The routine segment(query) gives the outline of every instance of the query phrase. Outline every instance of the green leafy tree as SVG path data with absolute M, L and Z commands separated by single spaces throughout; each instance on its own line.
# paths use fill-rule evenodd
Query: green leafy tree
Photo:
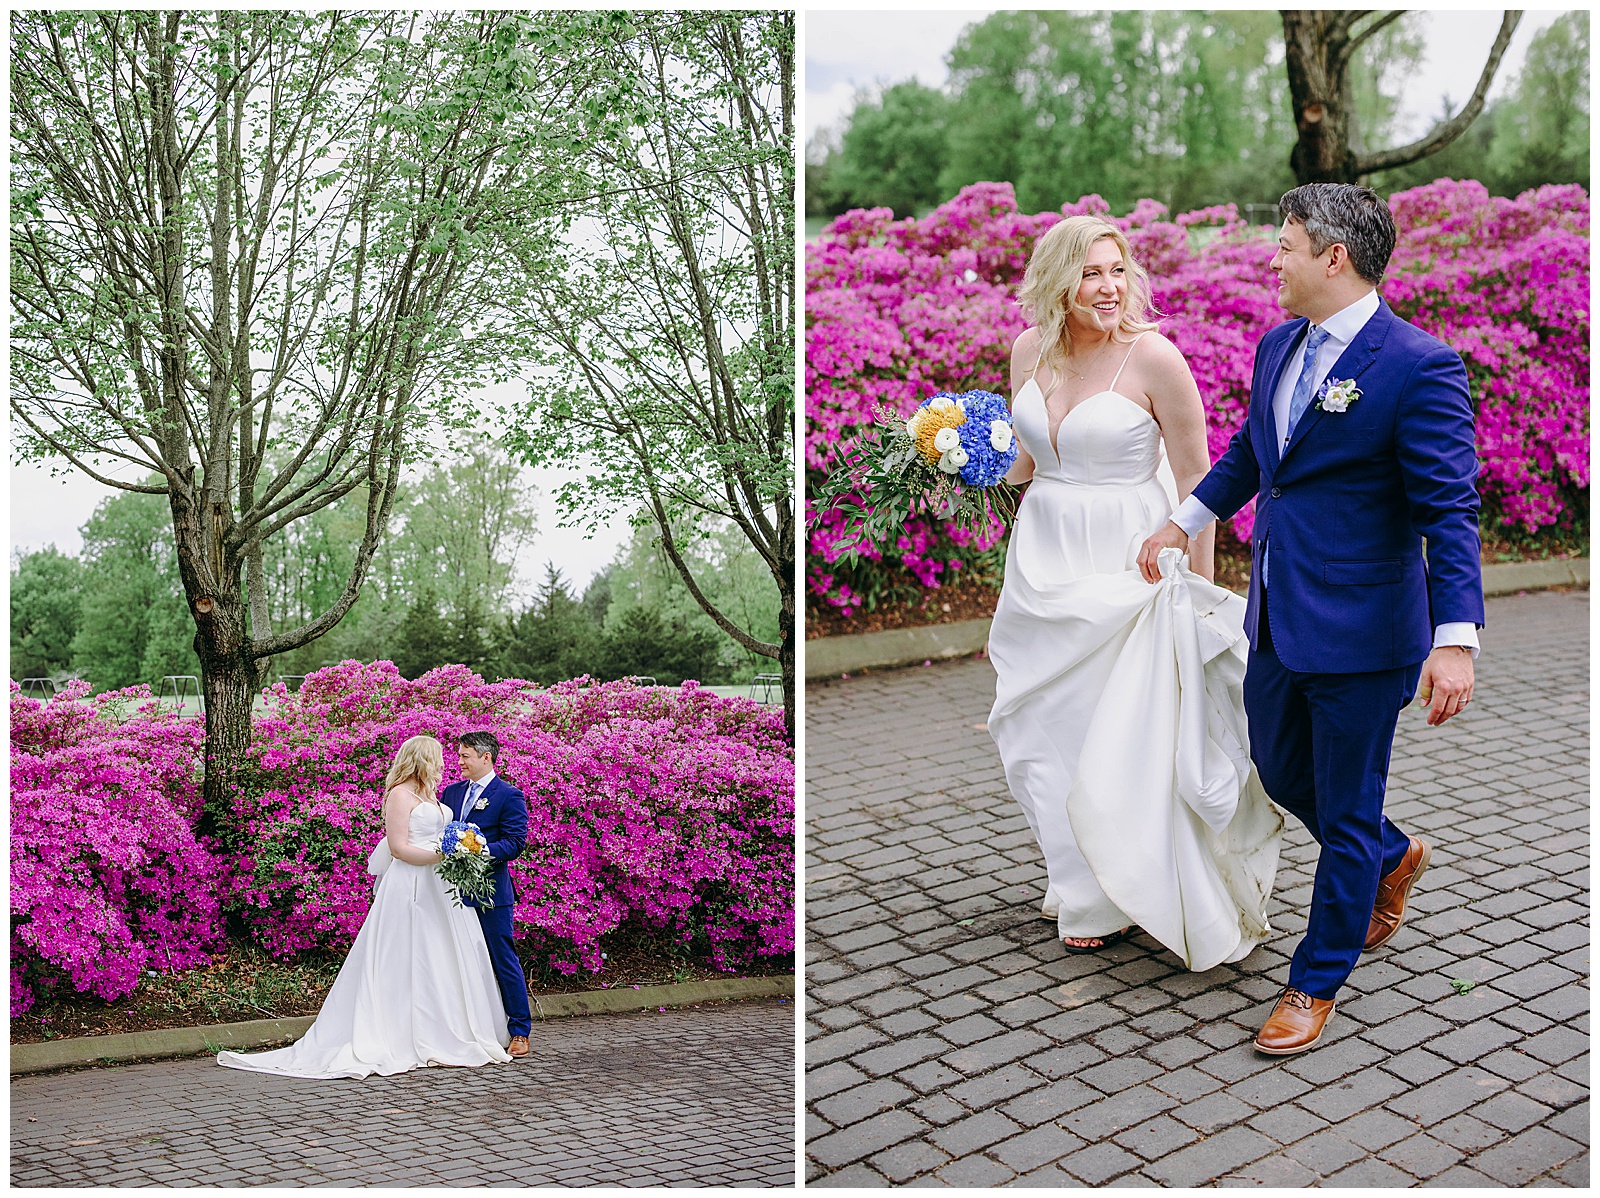
M 531 232 L 563 173 L 544 135 L 563 145 L 591 73 L 580 33 L 599 18 L 564 12 L 17 11 L 11 14 L 11 405 L 15 446 L 24 457 L 64 460 L 106 484 L 166 499 L 208 709 L 203 829 L 215 826 L 249 741 L 252 694 L 270 659 L 305 645 L 337 625 L 355 602 L 387 524 L 398 483 L 425 425 L 471 424 L 464 397 L 475 380 L 505 372 L 507 352 L 487 228 L 497 221 Z M 359 490 L 367 502 L 348 576 L 332 604 L 301 625 L 274 631 L 263 559 L 267 542 L 294 523 Z M 103 465 L 132 461 L 155 473 L 155 482 L 123 483 Z
M 950 100 L 941 92 L 912 80 L 887 87 L 878 98 L 858 101 L 825 183 L 825 204 L 835 212 L 848 208 L 886 206 L 907 217 L 946 198 L 939 183 L 947 155 Z
M 186 615 L 167 506 L 158 497 L 130 492 L 105 498 L 81 529 L 84 544 L 79 575 L 81 615 L 71 648 L 73 669 L 99 691 L 144 683 L 157 686 L 166 675 L 198 675 L 199 665 L 192 644 L 195 630 Z
M 76 557 L 62 553 L 53 546 L 15 556 L 10 579 L 10 669 L 13 679 L 60 676 L 69 669 L 72 659 L 72 644 L 81 620 L 82 592 L 82 565 Z
M 655 523 L 664 553 L 701 609 L 722 631 L 753 653 L 776 660 L 783 676 L 791 734 L 795 680 L 794 341 L 794 13 L 782 11 L 632 12 L 590 62 L 602 78 L 573 157 L 592 203 L 570 227 L 563 256 L 511 243 L 517 270 L 506 295 L 542 368 L 511 437 L 517 453 L 534 465 L 588 463 L 585 477 L 557 493 L 566 513 L 583 521 L 642 508 Z M 735 526 L 765 569 L 782 611 L 777 641 L 764 640 L 719 607 L 695 572 L 681 537 L 715 520 Z
M 1566 13 L 1532 39 L 1511 96 L 1496 109 L 1490 164 L 1500 190 L 1509 196 L 1546 183 L 1590 183 L 1590 14 L 1586 10 Z

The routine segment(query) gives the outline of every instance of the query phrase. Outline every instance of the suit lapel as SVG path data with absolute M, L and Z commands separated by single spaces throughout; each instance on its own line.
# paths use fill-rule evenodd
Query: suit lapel
M 1260 410 L 1260 434 L 1266 453 L 1257 457 L 1269 463 L 1269 473 L 1276 469 L 1279 459 L 1279 449 L 1273 413 L 1274 398 L 1292 348 L 1300 343 L 1309 322 L 1301 318 L 1284 327 L 1290 330 L 1280 343 L 1272 348 L 1263 362 L 1264 371 L 1257 406 Z
M 1380 299 L 1378 308 L 1325 376 L 1324 382 L 1331 380 L 1356 380 L 1377 359 L 1393 318 L 1392 313 Z M 1283 454 L 1286 458 L 1321 419 L 1325 412 L 1314 404 L 1308 407 L 1295 427 Z

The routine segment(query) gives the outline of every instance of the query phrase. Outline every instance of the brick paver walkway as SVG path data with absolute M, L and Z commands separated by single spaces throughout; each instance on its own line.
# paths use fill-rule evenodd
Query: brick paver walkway
M 226 1069 L 209 1060 L 141 1064 L 13 1080 L 11 1087 L 11 1183 L 15 1186 L 146 1185 L 679 1185 L 792 1186 L 794 1182 L 794 1005 L 767 1001 L 659 1013 L 575 1018 L 534 1025 L 531 1056 L 507 1066 L 419 1070 L 389 1078 L 325 1081 L 278 1078 Z
M 975 659 L 810 686 L 807 698 L 807 1176 L 811 1184 L 1308 1185 L 1588 1185 L 1588 594 L 1580 591 L 1493 598 L 1470 712 L 1435 731 L 1407 710 L 1396 745 L 1388 810 L 1405 829 L 1428 834 L 1437 846 L 1400 936 L 1357 966 L 1320 1048 L 1292 1059 L 1258 1056 L 1248 1043 L 1287 977 L 1288 956 L 1303 930 L 1317 847 L 1292 818 L 1270 915 L 1279 935 L 1240 964 L 1193 975 L 1144 934 L 1097 956 L 1066 956 L 1038 911 L 1044 867 L 984 730 L 994 682 L 989 662 Z

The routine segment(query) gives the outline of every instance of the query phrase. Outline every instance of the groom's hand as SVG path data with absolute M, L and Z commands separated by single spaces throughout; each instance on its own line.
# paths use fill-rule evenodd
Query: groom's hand
M 1176 548 L 1182 551 L 1188 550 L 1189 536 L 1176 524 L 1169 522 L 1144 541 L 1138 555 L 1137 562 L 1142 576 L 1147 583 L 1154 583 L 1160 580 L 1159 555 L 1164 548 Z
M 1471 650 L 1458 646 L 1441 646 L 1432 650 L 1422 667 L 1417 692 L 1417 703 L 1428 704 L 1426 723 L 1430 726 L 1438 726 L 1462 711 L 1471 699 L 1474 685 L 1474 665 Z

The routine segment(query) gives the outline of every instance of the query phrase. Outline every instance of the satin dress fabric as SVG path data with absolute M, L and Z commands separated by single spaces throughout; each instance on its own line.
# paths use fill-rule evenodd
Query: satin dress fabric
M 1167 521 L 1176 499 L 1155 418 L 1115 389 L 1094 394 L 1069 409 L 1051 444 L 1045 398 L 1030 377 L 1013 405 L 1016 435 L 1037 465 L 1011 534 L 1003 584 L 988 643 L 998 685 L 988 728 L 1000 752 L 1009 786 L 1038 839 L 1048 874 L 1042 910 L 1063 937 L 1095 938 L 1137 924 L 1196 971 L 1241 959 L 1270 934 L 1266 910 L 1278 863 L 1282 818 L 1262 788 L 1251 762 L 1242 695 L 1248 648 L 1242 626 L 1245 600 L 1189 571 L 1176 549 L 1161 554 L 1161 580 L 1147 584 L 1135 564 L 1141 542 Z
M 417 866 L 395 859 L 382 871 L 369 912 L 311 1029 L 290 1047 L 259 1053 L 220 1052 L 217 1063 L 233 1068 L 305 1078 L 362 1078 L 373 1074 L 390 1075 L 429 1065 L 473 1066 L 509 1062 L 507 1020 L 477 912 L 456 904 L 453 892 L 431 866 Z M 448 807 L 423 801 L 410 813 L 408 839 L 412 847 L 433 850 L 450 816 Z

